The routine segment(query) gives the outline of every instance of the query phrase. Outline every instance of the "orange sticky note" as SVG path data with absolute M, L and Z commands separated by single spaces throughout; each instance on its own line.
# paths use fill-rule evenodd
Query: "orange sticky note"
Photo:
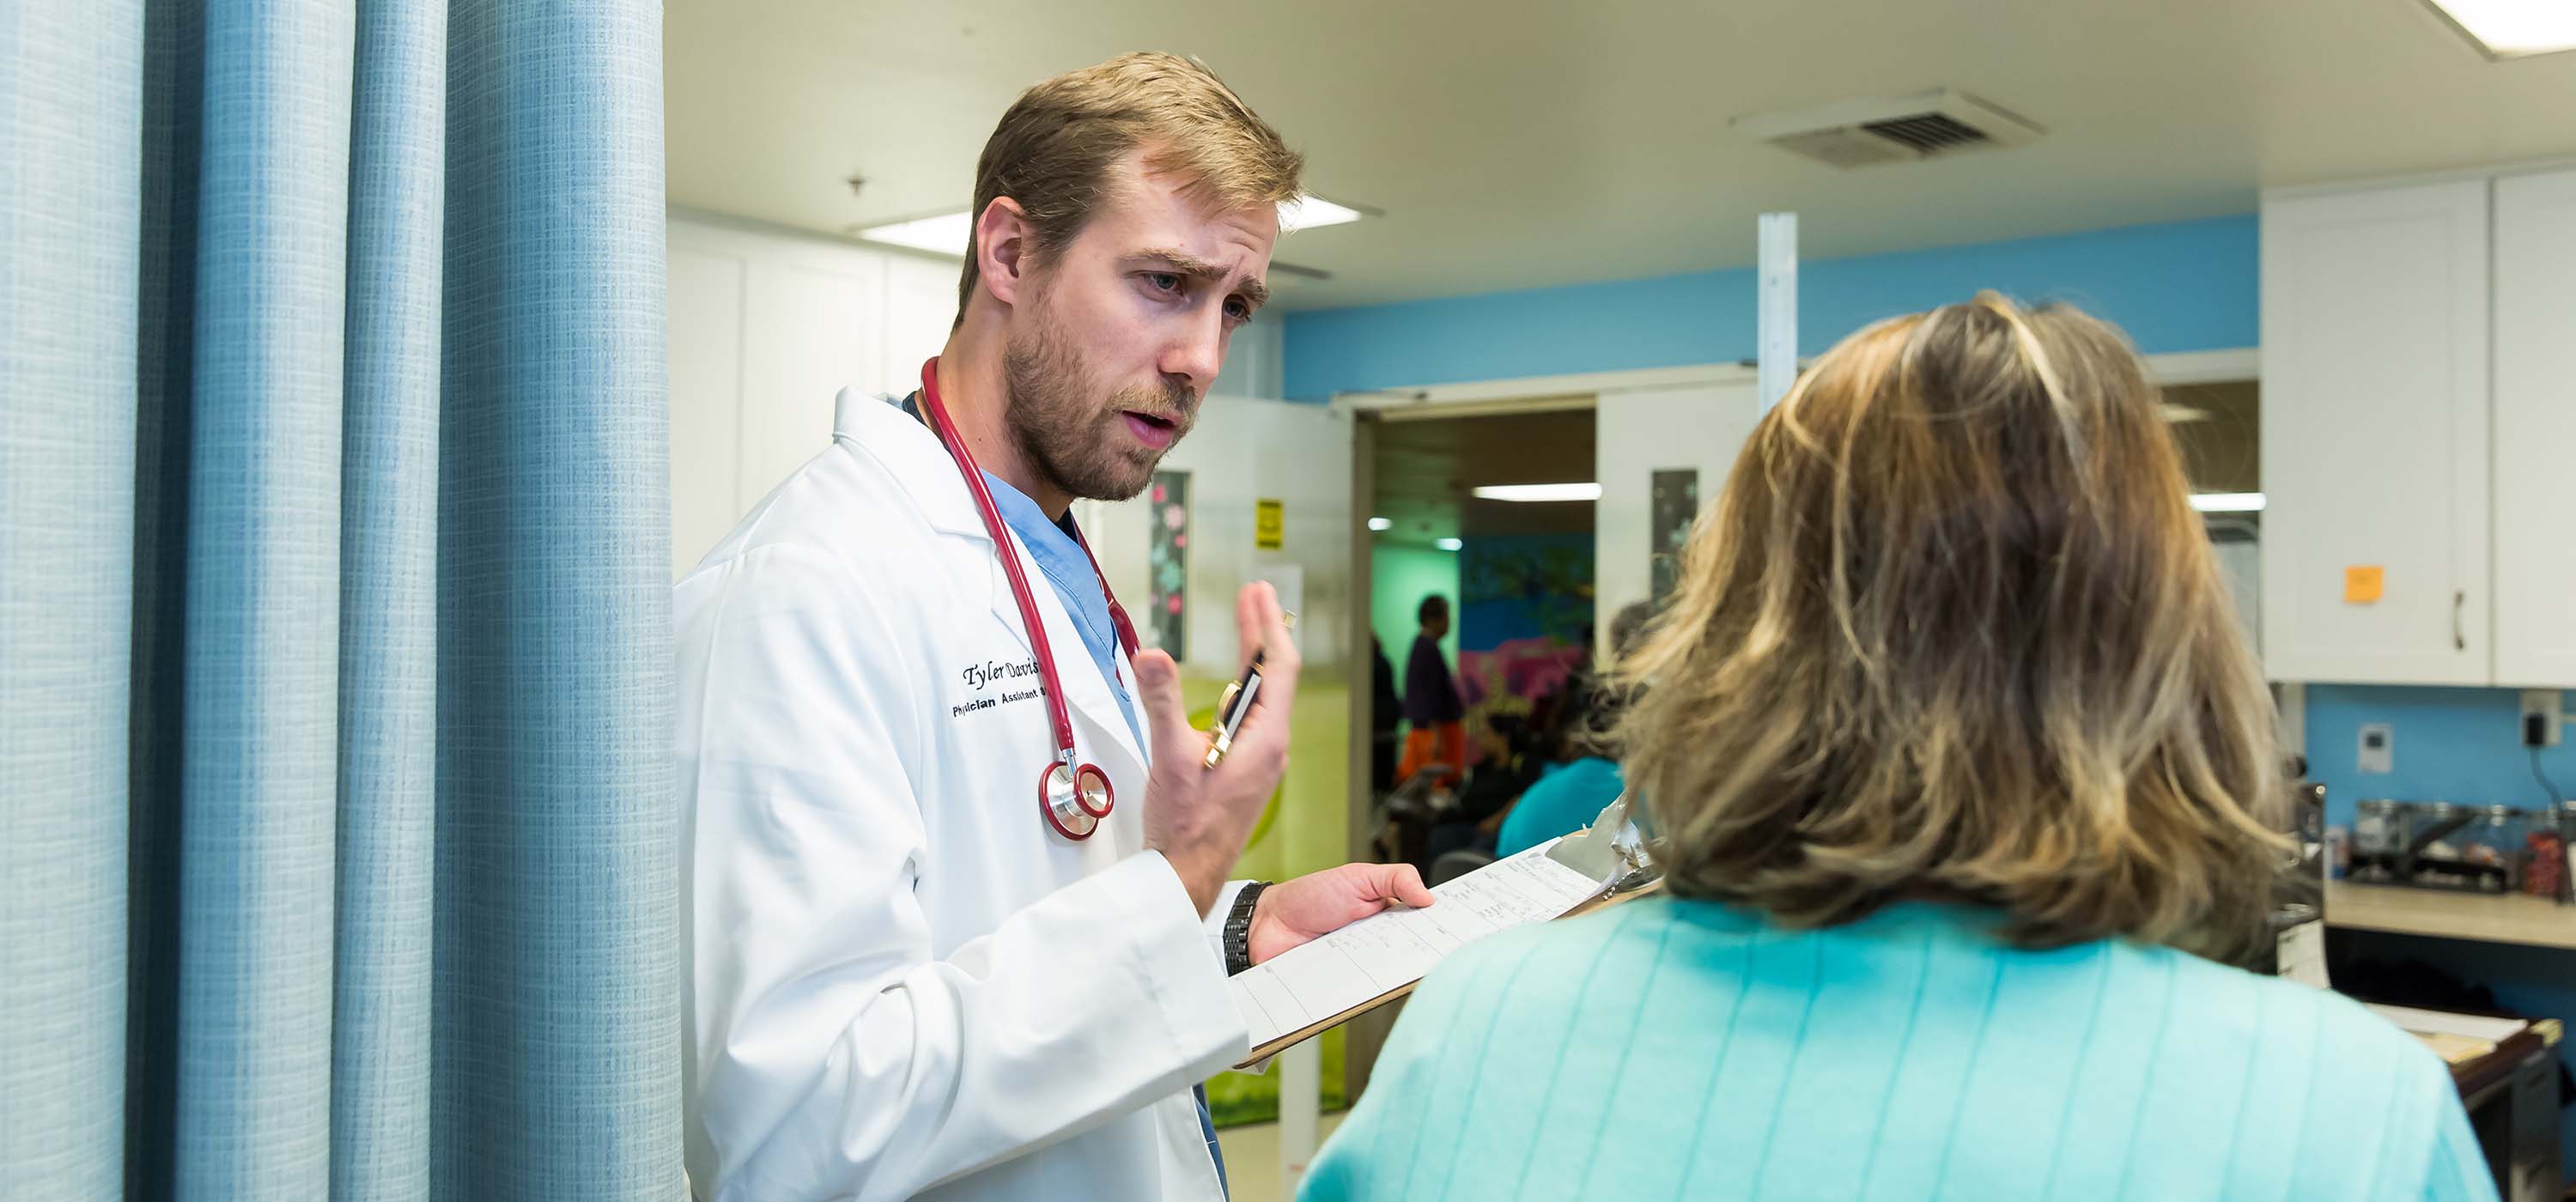
M 2383 567 L 2378 565 L 2349 566 L 2345 569 L 2343 599 L 2347 604 L 2371 604 L 2381 599 L 2383 588 Z

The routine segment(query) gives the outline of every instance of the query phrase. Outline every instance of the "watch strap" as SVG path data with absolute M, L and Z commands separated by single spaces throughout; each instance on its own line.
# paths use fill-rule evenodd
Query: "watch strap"
M 1252 966 L 1249 954 L 1249 933 L 1259 896 L 1271 883 L 1256 881 L 1246 885 L 1238 891 L 1223 927 L 1223 945 L 1228 976 L 1242 973 Z

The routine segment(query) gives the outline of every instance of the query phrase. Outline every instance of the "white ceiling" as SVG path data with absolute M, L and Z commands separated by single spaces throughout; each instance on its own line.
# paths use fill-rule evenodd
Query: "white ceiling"
M 1201 56 L 1306 154 L 1314 192 L 1386 210 L 1385 218 L 1288 236 L 1276 257 L 1332 272 L 1330 282 L 1279 280 L 1283 306 L 1310 308 L 1747 265 L 1759 211 L 1797 210 L 1804 258 L 1836 257 L 2248 211 L 2259 187 L 2576 154 L 2576 53 L 2490 64 L 2415 0 L 1750 0 L 1734 3 L 1316 0 L 1199 4 L 1022 0 L 667 0 L 666 23 L 668 186 L 673 203 L 827 232 L 966 205 L 975 157 L 1003 108 L 1032 81 L 1133 48 L 1166 49 Z M 1730 116 L 1947 84 L 2033 119 L 2049 133 L 2030 148 L 1840 172 L 1730 131 Z M 870 181 L 855 200 L 842 180 L 854 173 Z

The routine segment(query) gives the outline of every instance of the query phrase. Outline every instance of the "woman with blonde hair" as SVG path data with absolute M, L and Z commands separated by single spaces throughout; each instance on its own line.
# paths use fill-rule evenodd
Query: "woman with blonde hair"
M 1756 428 L 1687 548 L 1680 590 L 1622 672 L 1644 688 L 1619 727 L 1626 779 L 1656 822 L 1668 895 L 1485 940 L 1450 959 L 1413 997 L 1357 1109 L 1316 1160 L 1304 1198 L 2492 1198 L 2494 1191 L 2446 1070 L 2426 1049 L 2346 999 L 2222 965 L 2263 937 L 2285 782 L 2271 703 L 2218 571 L 2142 363 L 2114 328 L 2064 306 L 2027 310 L 1989 295 L 1863 329 L 1832 350 Z

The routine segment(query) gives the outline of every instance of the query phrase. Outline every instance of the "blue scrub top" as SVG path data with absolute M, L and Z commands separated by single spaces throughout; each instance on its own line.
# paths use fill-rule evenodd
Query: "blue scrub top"
M 1587 826 L 1625 789 L 1619 764 L 1602 757 L 1587 757 L 1564 765 L 1548 765 L 1539 781 L 1529 787 L 1511 809 L 1498 831 L 1496 856 L 1507 857 L 1558 836 L 1570 834 Z
M 1118 700 L 1140 750 L 1145 746 L 1135 705 L 1116 669 L 1117 640 L 1103 585 L 1079 539 L 1077 529 L 1069 513 L 1060 523 L 1048 518 L 1034 501 L 987 471 L 985 479 L 1002 520 L 1024 544 L 1072 618 L 1088 654 Z

